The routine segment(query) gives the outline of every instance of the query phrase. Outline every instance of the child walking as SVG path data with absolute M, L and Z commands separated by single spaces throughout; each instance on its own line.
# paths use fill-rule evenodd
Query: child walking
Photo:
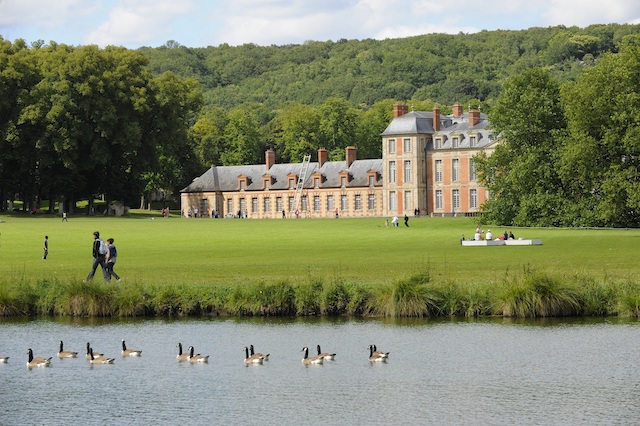
M 117 282 L 121 282 L 121 279 L 114 270 L 114 266 L 116 262 L 117 258 L 117 250 L 114 244 L 114 239 L 110 237 L 107 241 L 107 254 L 106 258 L 107 262 L 107 274 L 110 281 L 112 276 L 116 278 Z

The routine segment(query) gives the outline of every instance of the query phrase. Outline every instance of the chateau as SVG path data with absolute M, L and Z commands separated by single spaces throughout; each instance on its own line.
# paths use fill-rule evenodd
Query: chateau
M 394 106 L 394 118 L 382 134 L 382 159 L 357 160 L 356 148 L 352 146 L 345 148 L 345 161 L 327 161 L 327 150 L 319 149 L 313 162 L 309 154 L 302 163 L 277 164 L 274 150 L 268 150 L 265 155 L 265 164 L 236 166 L 213 166 L 181 191 L 181 208 L 183 217 L 234 217 L 261 218 L 306 217 L 310 218 L 403 216 L 416 214 L 440 216 L 451 215 L 475 215 L 488 196 L 487 190 L 478 182 L 473 157 L 482 151 L 490 155 L 498 140 L 489 128 L 486 115 L 477 110 L 463 111 L 462 105 L 454 104 L 452 115 L 441 115 L 438 106 L 429 112 L 409 111 L 407 105 L 397 102 Z

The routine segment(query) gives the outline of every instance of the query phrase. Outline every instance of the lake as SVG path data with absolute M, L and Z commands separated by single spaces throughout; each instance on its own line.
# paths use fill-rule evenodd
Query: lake
M 328 423 L 341 425 L 414 423 L 451 425 L 492 424 L 566 425 L 571 424 L 638 424 L 640 416 L 640 385 L 639 350 L 640 321 L 612 318 L 515 321 L 502 319 L 463 320 L 333 319 L 196 319 L 174 320 L 151 319 L 121 320 L 40 318 L 0 320 L 0 356 L 11 356 L 8 364 L 0 364 L 0 406 L 0 425 L 34 424 L 216 424 L 307 425 Z M 336 361 L 325 361 L 323 365 L 304 366 L 301 362 L 303 345 L 314 355 L 318 343 L 324 352 L 336 352 Z M 177 342 L 210 357 L 208 364 L 177 363 Z M 114 365 L 92 365 L 84 356 L 87 341 L 96 350 L 116 359 Z M 270 353 L 269 361 L 248 367 L 244 363 L 244 347 L 253 344 L 258 352 Z M 26 368 L 28 347 L 37 355 L 54 357 L 50 368 Z M 369 363 L 369 344 L 391 353 L 387 363 Z M 66 350 L 79 351 L 78 359 L 57 359 L 59 341 L 64 340 Z M 122 338 L 129 348 L 143 350 L 140 358 L 123 358 L 120 354 Z

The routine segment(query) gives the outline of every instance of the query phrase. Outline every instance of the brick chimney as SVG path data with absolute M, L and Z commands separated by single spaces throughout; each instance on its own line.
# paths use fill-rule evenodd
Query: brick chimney
M 346 153 L 345 157 L 346 163 L 346 168 L 350 167 L 350 166 L 356 159 L 356 147 L 352 146 L 347 146 L 346 149 Z
M 275 153 L 272 149 L 268 149 L 265 154 L 265 159 L 267 172 L 275 163 Z
M 460 117 L 463 113 L 463 108 L 462 104 L 457 103 L 453 105 L 453 116 L 458 117 Z
M 324 163 L 328 162 L 327 161 L 328 156 L 328 152 L 325 148 L 322 148 L 318 149 L 318 167 L 322 167 Z
M 397 118 L 408 113 L 408 107 L 406 104 L 400 103 L 395 103 L 394 106 L 394 115 L 393 113 L 394 118 Z
M 469 113 L 469 126 L 472 127 L 474 126 L 480 122 L 480 112 L 477 110 L 470 110 Z
M 439 131 L 440 129 L 440 109 L 436 106 L 434 106 L 433 111 L 433 128 L 435 131 Z

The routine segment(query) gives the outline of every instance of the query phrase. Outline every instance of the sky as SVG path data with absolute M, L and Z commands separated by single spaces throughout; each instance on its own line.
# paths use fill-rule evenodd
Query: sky
M 635 0 L 332 0 L 0 0 L 0 37 L 12 41 L 21 38 L 30 43 L 40 40 L 73 45 L 114 45 L 134 49 L 142 46 L 159 47 L 171 40 L 188 47 L 217 46 L 224 43 L 234 46 L 251 43 L 263 46 L 272 45 L 303 44 L 308 41 L 323 41 L 345 39 L 386 39 L 433 33 L 473 33 L 484 30 L 510 29 L 514 30 L 561 25 L 584 27 L 592 24 L 625 23 L 640 24 L 640 2 Z

